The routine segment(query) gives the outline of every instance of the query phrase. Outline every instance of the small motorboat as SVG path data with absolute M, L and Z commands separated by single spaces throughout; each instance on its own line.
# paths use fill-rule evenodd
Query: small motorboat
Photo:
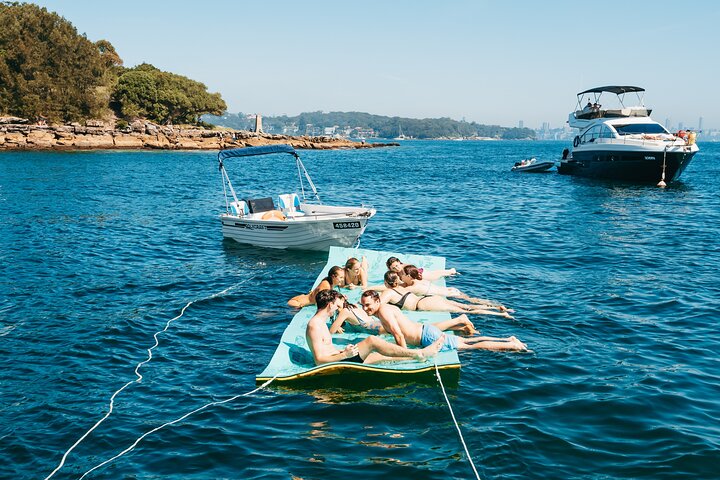
M 292 146 L 283 144 L 241 148 L 220 151 L 218 157 L 225 195 L 226 212 L 220 215 L 223 235 L 238 242 L 266 248 L 327 251 L 331 246 L 351 247 L 358 244 L 369 220 L 376 213 L 375 209 L 362 206 L 357 207 L 324 205 L 320 200 L 316 188 L 302 162 Z M 300 182 L 300 193 L 291 192 L 253 199 L 239 199 L 231 183 L 223 162 L 228 159 L 257 156 L 269 154 L 289 154 L 294 157 Z M 306 189 L 305 179 L 315 201 L 311 202 L 306 197 Z
M 556 164 L 553 161 L 537 162 L 536 158 L 532 158 L 528 159 L 525 159 L 517 163 L 512 167 L 511 171 L 518 172 L 536 172 L 545 172 L 551 168 Z

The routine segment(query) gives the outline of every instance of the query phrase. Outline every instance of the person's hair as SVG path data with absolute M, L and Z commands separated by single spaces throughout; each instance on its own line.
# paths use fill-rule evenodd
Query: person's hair
M 328 276 L 324 279 L 332 286 L 333 282 L 332 281 L 332 277 L 336 277 L 338 272 L 343 270 L 343 268 L 339 266 L 332 266 L 328 272 Z
M 373 300 L 378 301 L 380 300 L 380 296 L 378 292 L 374 290 L 365 290 L 361 296 L 361 298 L 371 297 Z
M 318 311 L 322 310 L 334 301 L 343 297 L 338 291 L 334 290 L 323 290 L 318 292 L 315 298 Z
M 399 275 L 395 272 L 391 271 L 387 271 L 384 275 L 384 282 L 388 285 L 392 287 L 394 287 L 398 285 L 400 281 L 400 279 Z
M 414 279 L 418 280 L 422 280 L 422 274 L 418 268 L 416 266 L 412 265 L 406 265 L 403 269 L 404 273 Z
M 389 257 L 386 262 L 386 265 L 389 270 L 391 264 L 397 261 L 398 262 L 403 263 L 401 262 L 400 262 L 399 258 L 395 257 Z
M 351 257 L 352 258 L 348 259 L 345 265 L 346 270 L 347 269 L 350 269 L 354 267 L 357 263 L 361 263 L 360 262 L 357 258 Z

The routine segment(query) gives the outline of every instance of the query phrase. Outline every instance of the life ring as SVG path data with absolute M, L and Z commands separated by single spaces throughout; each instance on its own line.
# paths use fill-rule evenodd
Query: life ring
M 577 136 L 574 138 L 573 145 L 574 147 L 578 147 L 580 143 L 580 138 L 581 137 Z
M 275 219 L 284 221 L 286 218 L 284 214 L 281 211 L 277 210 L 271 210 L 263 214 L 262 219 L 262 220 L 266 220 Z

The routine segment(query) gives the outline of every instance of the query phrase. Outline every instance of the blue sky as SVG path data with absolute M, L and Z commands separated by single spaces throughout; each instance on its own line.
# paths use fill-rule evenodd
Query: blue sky
M 575 105 L 575 93 L 595 86 L 620 84 L 646 87 L 645 101 L 657 121 L 696 126 L 702 115 L 704 128 L 720 128 L 720 99 L 713 89 L 718 81 L 720 33 L 720 4 L 709 0 L 689 2 L 651 1 L 606 1 L 597 3 L 573 1 L 354 1 L 226 1 L 51 0 L 33 2 L 63 16 L 91 40 L 108 39 L 129 67 L 145 62 L 205 83 L 210 91 L 222 93 L 230 112 L 295 115 L 305 111 L 356 111 L 416 118 L 447 117 L 488 124 L 537 127 L 548 121 L 551 127 L 562 126 Z

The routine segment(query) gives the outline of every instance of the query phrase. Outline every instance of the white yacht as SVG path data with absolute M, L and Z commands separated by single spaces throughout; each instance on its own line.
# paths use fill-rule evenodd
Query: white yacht
M 290 145 L 273 145 L 222 150 L 218 153 L 219 167 L 222 176 L 226 210 L 220 217 L 224 237 L 233 239 L 240 243 L 275 249 L 318 250 L 328 251 L 330 246 L 352 247 L 359 244 L 360 236 L 364 233 L 367 223 L 376 213 L 375 209 L 362 206 L 354 207 L 323 205 L 314 184 L 298 155 Z M 294 156 L 300 184 L 300 192 L 278 193 L 267 197 L 250 199 L 238 199 L 224 165 L 224 160 L 239 157 L 245 157 L 284 153 Z M 308 182 L 308 187 L 312 192 L 315 201 L 311 202 L 307 200 L 304 180 Z
M 633 86 L 606 86 L 589 89 L 577 94 L 577 109 L 569 114 L 568 124 L 579 131 L 573 142 L 571 155 L 564 154 L 558 168 L 558 173 L 591 177 L 635 181 L 669 182 L 677 179 L 699 149 L 695 142 L 696 136 L 695 132 L 683 132 L 671 133 L 662 125 L 650 118 L 651 109 L 644 106 L 643 98 L 645 89 Z M 615 94 L 614 106 L 603 107 L 601 103 L 603 93 Z M 636 94 L 638 101 L 637 106 L 625 106 L 625 95 L 629 93 Z

